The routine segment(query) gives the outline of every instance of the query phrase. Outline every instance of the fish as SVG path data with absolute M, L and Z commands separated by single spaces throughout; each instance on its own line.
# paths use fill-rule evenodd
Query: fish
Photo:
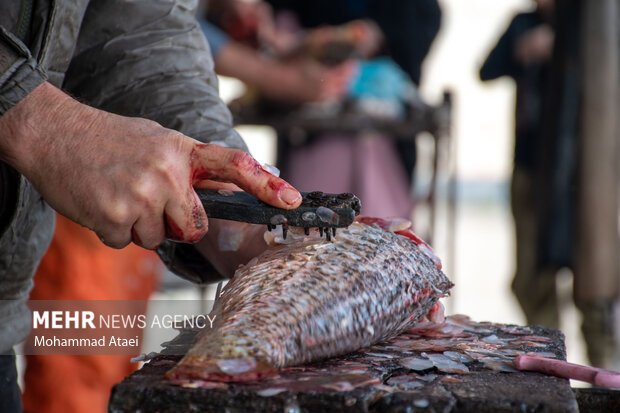
M 199 333 L 195 343 L 179 363 L 166 373 L 165 379 L 172 381 L 198 380 L 228 382 L 255 380 L 274 374 L 281 368 L 300 365 L 348 353 L 390 339 L 411 328 L 434 308 L 439 298 L 447 296 L 453 284 L 441 270 L 441 265 L 428 245 L 416 236 L 400 220 L 396 226 L 393 221 L 363 217 L 342 231 L 330 243 L 315 234 L 306 235 L 290 234 L 287 239 L 272 240 L 286 243 L 272 246 L 259 256 L 237 270 L 216 300 L 213 310 L 217 315 L 212 329 L 205 329 Z

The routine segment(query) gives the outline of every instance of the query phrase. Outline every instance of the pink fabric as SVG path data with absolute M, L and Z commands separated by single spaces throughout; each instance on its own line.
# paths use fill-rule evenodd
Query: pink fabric
M 301 191 L 311 191 L 318 190 L 331 193 L 352 192 L 362 200 L 362 215 L 380 217 L 401 217 L 410 218 L 413 206 L 413 201 L 406 171 L 399 157 L 392 139 L 379 135 L 369 135 L 353 137 L 338 135 L 326 135 L 303 147 L 291 147 L 287 161 L 288 168 L 282 175 Z

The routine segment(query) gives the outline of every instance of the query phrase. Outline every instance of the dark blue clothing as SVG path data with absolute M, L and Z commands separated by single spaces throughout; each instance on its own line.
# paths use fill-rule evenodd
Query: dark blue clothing
M 197 17 L 200 27 L 209 45 L 214 60 L 216 60 L 222 48 L 226 45 L 231 41 L 230 37 L 220 29 L 203 18 Z
M 514 159 L 515 165 L 533 169 L 541 155 L 541 144 L 543 99 L 549 68 L 548 64 L 535 63 L 527 65 L 523 64 L 516 59 L 514 53 L 519 38 L 525 33 L 533 28 L 545 23 L 538 12 L 518 14 L 512 21 L 509 26 L 487 58 L 480 71 L 480 77 L 483 81 L 495 79 L 504 76 L 512 77 L 516 83 L 515 130 L 515 146 Z
M 533 199 L 529 205 L 517 202 L 522 209 L 530 208 L 536 211 L 537 238 L 532 241 L 538 269 L 549 268 L 572 267 L 574 252 L 574 213 L 575 129 L 574 124 L 578 114 L 575 57 L 562 50 L 557 50 L 558 38 L 556 42 L 553 61 L 525 65 L 514 58 L 514 53 L 518 41 L 527 31 L 548 22 L 537 12 L 519 14 L 515 17 L 490 54 L 480 71 L 480 79 L 489 80 L 504 76 L 511 76 L 516 83 L 515 132 L 515 149 L 514 158 L 515 170 L 519 169 L 530 176 L 529 184 Z M 577 39 L 568 39 L 559 43 L 572 50 Z M 571 36 L 577 37 L 578 29 L 571 27 Z M 552 65 L 556 65 L 553 77 L 551 75 Z

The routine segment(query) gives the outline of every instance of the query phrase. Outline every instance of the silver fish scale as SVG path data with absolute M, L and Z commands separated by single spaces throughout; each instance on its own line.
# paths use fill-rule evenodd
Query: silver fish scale
M 344 229 L 334 241 L 315 240 L 295 243 L 272 248 L 259 256 L 256 264 L 240 268 L 225 288 L 217 304 L 221 311 L 216 320 L 215 331 L 206 331 L 176 368 L 182 374 L 184 365 L 195 374 L 198 363 L 208 367 L 220 360 L 249 358 L 264 361 L 274 368 L 290 366 L 347 353 L 393 337 L 413 325 L 426 314 L 440 297 L 447 294 L 452 284 L 431 259 L 408 239 L 383 230 L 377 227 L 356 223 Z

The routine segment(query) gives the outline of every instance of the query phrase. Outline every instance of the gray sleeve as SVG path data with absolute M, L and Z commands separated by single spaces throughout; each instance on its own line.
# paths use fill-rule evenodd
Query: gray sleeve
M 63 88 L 91 105 L 114 113 L 151 119 L 201 141 L 221 143 L 231 147 L 246 149 L 242 140 L 232 128 L 231 114 L 219 97 L 217 79 L 213 69 L 213 61 L 204 37 L 193 14 L 196 2 L 191 0 L 92 0 L 87 10 L 79 36 L 76 51 L 66 76 Z
M 27 95 L 39 85 L 45 81 L 45 76 L 38 68 L 36 62 L 25 45 L 9 32 L 0 25 L 0 116 L 18 103 Z
M 233 129 L 231 116 L 226 106 L 219 98 L 217 80 L 208 46 L 194 16 L 195 1 L 187 0 L 92 0 L 88 8 L 81 29 L 75 54 L 65 78 L 64 89 L 97 108 L 124 115 L 147 118 L 199 140 L 247 150 L 243 141 Z M 166 241 L 158 250 L 159 255 L 172 271 L 196 282 L 213 282 L 221 278 L 191 245 Z

